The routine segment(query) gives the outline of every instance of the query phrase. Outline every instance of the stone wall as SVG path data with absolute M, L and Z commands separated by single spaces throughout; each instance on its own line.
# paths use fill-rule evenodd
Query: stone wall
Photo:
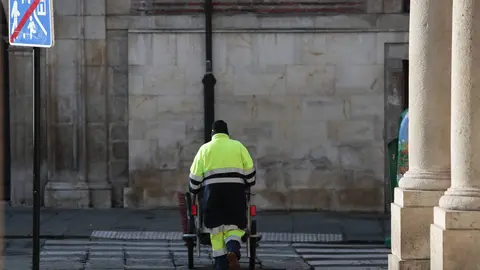
M 279 1 L 254 1 L 256 2 L 241 0 L 214 0 L 213 11 L 217 14 L 233 14 L 252 13 L 273 15 L 310 14 L 343 14 L 366 13 L 401 13 L 404 9 L 404 0 L 307 0 Z M 154 15 L 158 14 L 162 15 L 169 14 L 188 14 L 190 15 L 203 13 L 203 1 L 199 0 L 130 0 L 133 14 Z
M 11 107 L 10 111 L 11 155 L 12 162 L 11 166 L 12 178 L 15 182 L 11 189 L 11 200 L 15 201 L 20 205 L 32 204 L 31 198 L 24 195 L 31 193 L 32 187 L 32 158 L 33 154 L 32 147 L 33 143 L 32 112 L 32 101 L 33 97 L 31 89 L 33 85 L 32 74 L 32 54 L 31 50 L 15 50 L 11 49 L 9 53 L 10 57 L 16 59 L 16 65 L 10 64 L 9 74 L 10 76 L 10 97 Z M 17 78 L 23 78 L 21 81 Z
M 214 73 L 218 81 L 216 89 L 216 118 L 225 120 L 229 123 L 232 136 L 247 145 L 257 164 L 258 174 L 255 202 L 264 209 L 316 209 L 338 211 L 382 211 L 384 207 L 385 174 L 384 163 L 384 44 L 389 39 L 405 40 L 405 34 L 349 33 L 265 33 L 244 32 L 216 33 L 214 40 Z M 192 159 L 202 140 L 202 97 L 200 79 L 203 72 L 203 35 L 199 33 L 132 31 L 129 35 L 129 129 L 130 169 L 132 185 L 132 202 L 142 206 L 175 205 L 175 191 L 183 191 L 187 183 L 186 173 Z
M 216 117 L 228 120 L 234 135 L 249 147 L 259 167 L 258 204 L 263 207 L 280 209 L 305 208 L 313 209 L 379 211 L 383 209 L 384 168 L 372 162 L 383 158 L 383 120 L 383 99 L 385 44 L 405 43 L 408 18 L 402 11 L 401 0 L 377 0 L 341 1 L 355 3 L 355 11 L 328 11 L 298 10 L 287 16 L 244 10 L 228 14 L 217 10 L 214 19 L 214 68 L 218 81 L 216 89 Z M 204 70 L 203 14 L 171 14 L 165 10 L 151 16 L 134 9 L 133 0 L 55 0 L 56 46 L 43 52 L 42 59 L 47 65 L 43 70 L 42 177 L 46 207 L 146 207 L 175 205 L 174 192 L 185 189 L 186 173 L 194 154 L 202 142 L 203 126 L 202 87 L 201 80 Z M 11 95 L 12 113 L 12 205 L 31 205 L 31 117 L 28 92 L 31 57 L 25 48 L 10 52 Z M 359 194 L 372 194 L 372 200 L 357 202 Z M 351 189 L 352 184 L 361 183 L 360 191 Z

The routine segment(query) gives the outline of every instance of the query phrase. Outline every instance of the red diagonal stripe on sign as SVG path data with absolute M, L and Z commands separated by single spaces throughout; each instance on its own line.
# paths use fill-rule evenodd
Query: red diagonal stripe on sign
M 10 38 L 10 42 L 13 43 L 18 36 L 20 32 L 29 18 L 37 7 L 40 2 L 40 0 L 34 0 L 34 1 L 29 7 L 25 13 L 21 20 L 15 29 Z

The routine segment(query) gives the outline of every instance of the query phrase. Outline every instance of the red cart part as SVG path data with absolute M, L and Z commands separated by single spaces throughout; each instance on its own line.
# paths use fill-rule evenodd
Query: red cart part
M 194 203 L 191 207 L 191 213 L 193 216 L 197 216 L 197 205 L 195 204 Z
M 177 196 L 178 204 L 181 217 L 181 224 L 183 233 L 187 233 L 187 222 L 188 224 L 187 215 L 187 208 L 185 200 L 185 194 L 180 192 L 176 194 L 178 195 Z
M 256 216 L 257 210 L 255 205 L 251 205 L 250 208 L 250 214 L 252 217 Z

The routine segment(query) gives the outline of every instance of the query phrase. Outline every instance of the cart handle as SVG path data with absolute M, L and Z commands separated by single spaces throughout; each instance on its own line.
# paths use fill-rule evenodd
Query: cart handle
M 200 242 L 199 238 L 198 231 L 196 232 L 197 237 L 196 244 L 197 256 L 200 257 Z M 198 198 L 198 196 L 197 194 L 193 194 L 192 203 L 193 204 L 197 206 L 197 210 L 199 206 Z M 197 216 L 194 218 L 198 221 L 196 223 L 197 231 L 200 225 L 201 226 L 203 225 L 199 224 L 198 223 L 199 220 L 198 213 L 197 211 Z
M 247 202 L 249 202 L 251 198 L 251 197 L 256 195 L 255 193 L 251 192 L 251 188 L 249 186 L 247 189 L 246 187 L 245 193 L 247 198 Z

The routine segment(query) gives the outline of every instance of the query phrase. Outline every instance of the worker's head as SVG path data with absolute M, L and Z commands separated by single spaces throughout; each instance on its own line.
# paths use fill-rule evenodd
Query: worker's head
M 227 123 L 222 120 L 218 120 L 214 122 L 212 126 L 212 136 L 216 134 L 221 133 L 229 135 Z

